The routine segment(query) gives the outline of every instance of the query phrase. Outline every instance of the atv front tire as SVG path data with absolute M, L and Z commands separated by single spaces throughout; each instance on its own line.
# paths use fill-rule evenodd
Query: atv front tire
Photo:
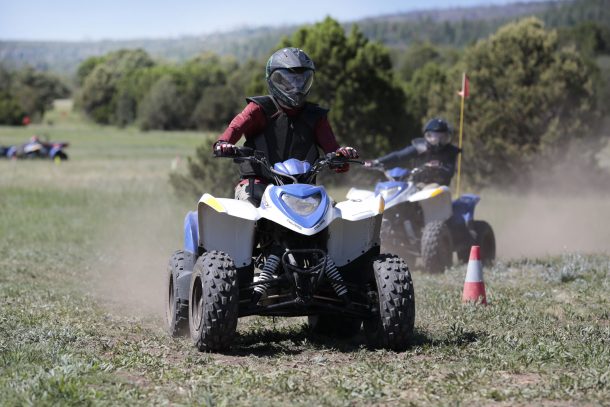
M 211 251 L 203 254 L 195 264 L 191 280 L 189 308 L 189 318 L 191 338 L 200 351 L 223 351 L 230 347 L 235 334 L 238 318 L 239 293 L 237 272 L 233 261 L 226 253 L 219 251 Z
M 183 250 L 178 250 L 170 257 L 167 269 L 166 278 L 166 306 L 165 313 L 166 329 L 171 337 L 185 336 L 188 332 L 188 300 L 180 298 L 177 281 L 179 276 L 184 272 L 185 255 Z
M 453 256 L 452 241 L 450 232 L 444 221 L 432 221 L 425 225 L 422 233 L 421 248 L 422 258 L 424 270 L 429 273 L 442 273 L 444 270 L 452 265 Z
M 365 320 L 363 325 L 368 344 L 373 347 L 381 347 L 399 351 L 406 349 L 413 334 L 415 315 L 414 288 L 409 270 L 403 259 L 394 255 L 383 254 L 374 258 L 372 266 L 375 279 L 376 295 L 378 299 L 378 304 L 375 316 L 371 319 Z
M 362 324 L 362 320 L 349 318 L 343 316 L 331 315 L 310 315 L 308 318 L 308 323 L 313 333 L 332 337 L 335 336 L 341 338 L 349 338 L 355 336 L 360 330 Z

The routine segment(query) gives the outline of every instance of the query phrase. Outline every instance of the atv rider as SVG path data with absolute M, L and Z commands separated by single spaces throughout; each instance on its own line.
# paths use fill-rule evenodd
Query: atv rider
M 452 131 L 447 122 L 439 118 L 433 118 L 427 122 L 423 129 L 424 137 L 414 139 L 410 145 L 400 150 L 374 160 L 365 162 L 365 167 L 382 167 L 389 168 L 402 164 L 418 170 L 414 175 L 415 182 L 427 184 L 435 183 L 448 186 L 455 172 L 456 159 L 460 151 L 459 148 L 450 143 L 452 135 Z
M 309 161 L 312 165 L 319 156 L 319 147 L 326 153 L 334 152 L 347 158 L 358 158 L 358 152 L 352 147 L 339 147 L 327 118 L 328 109 L 305 101 L 312 85 L 315 71 L 314 63 L 302 49 L 289 47 L 276 51 L 269 59 L 266 65 L 266 79 L 270 95 L 251 97 L 245 99 L 248 103 L 244 110 L 234 118 L 224 132 L 213 145 L 215 156 L 234 156 L 238 153 L 235 145 L 241 137 L 245 136 L 245 146 L 264 152 L 271 165 L 292 158 Z M 240 173 L 242 180 L 235 188 L 235 199 L 246 200 L 258 205 L 266 187 L 271 181 L 257 164 L 243 161 L 240 165 Z M 349 164 L 345 164 L 334 171 L 344 172 L 349 170 Z

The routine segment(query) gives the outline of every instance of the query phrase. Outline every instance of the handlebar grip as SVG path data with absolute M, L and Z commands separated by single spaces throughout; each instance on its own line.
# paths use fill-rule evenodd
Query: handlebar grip
M 230 158 L 250 157 L 254 155 L 255 150 L 249 147 L 234 147 L 234 150 L 235 154 L 229 154 L 223 153 L 221 149 L 214 149 L 213 153 L 215 157 Z
M 254 155 L 255 150 L 252 148 L 244 146 L 240 146 L 242 147 L 237 147 L 238 156 L 245 157 L 251 156 Z

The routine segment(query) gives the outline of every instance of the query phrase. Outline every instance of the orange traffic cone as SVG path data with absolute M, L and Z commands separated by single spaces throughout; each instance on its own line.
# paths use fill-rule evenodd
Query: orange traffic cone
M 483 278 L 482 264 L 480 258 L 480 246 L 472 246 L 468 264 L 466 277 L 464 285 L 462 302 L 470 302 L 472 301 L 487 305 L 485 288 Z

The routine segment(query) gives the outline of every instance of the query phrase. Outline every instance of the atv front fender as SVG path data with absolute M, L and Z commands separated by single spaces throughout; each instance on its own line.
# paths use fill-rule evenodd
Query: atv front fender
M 199 245 L 206 251 L 218 250 L 226 253 L 231 257 L 238 268 L 248 266 L 252 261 L 252 253 L 254 238 L 254 231 L 256 222 L 260 217 L 255 207 L 250 202 L 231 199 L 216 198 L 209 194 L 204 194 L 198 203 L 198 217 Z

